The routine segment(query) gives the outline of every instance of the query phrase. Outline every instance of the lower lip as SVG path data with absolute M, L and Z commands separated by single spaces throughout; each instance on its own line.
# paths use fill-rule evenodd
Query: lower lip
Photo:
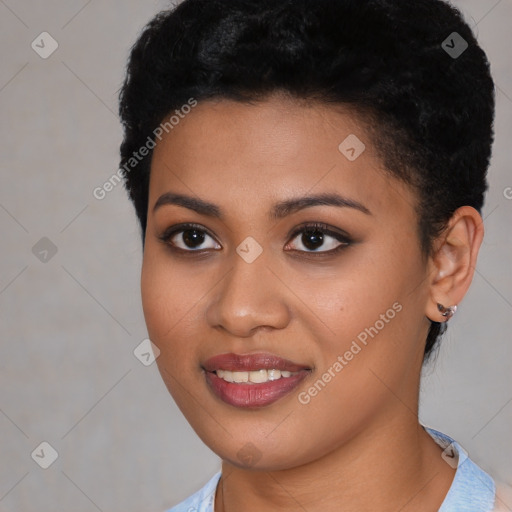
M 304 370 L 295 375 L 286 378 L 282 377 L 280 379 L 263 383 L 230 383 L 219 377 L 213 372 L 205 372 L 206 380 L 209 386 L 218 397 L 225 402 L 235 407 L 248 408 L 262 407 L 270 405 L 288 394 L 295 389 L 304 378 L 308 375 L 308 371 Z

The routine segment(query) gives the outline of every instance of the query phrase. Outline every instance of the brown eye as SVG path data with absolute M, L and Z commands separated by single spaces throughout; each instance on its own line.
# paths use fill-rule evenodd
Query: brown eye
M 221 248 L 219 244 L 202 228 L 200 226 L 185 224 L 186 225 L 175 226 L 169 229 L 159 238 L 172 247 L 184 251 L 193 252 L 207 250 L 217 250 Z
M 204 232 L 202 232 L 196 229 L 188 229 L 190 230 L 185 230 L 178 233 L 181 233 L 181 239 L 187 247 L 195 249 L 202 244 L 203 244 L 206 237 Z M 175 234 L 173 238 L 177 238 Z
M 304 226 L 294 232 L 292 242 L 286 245 L 288 249 L 292 243 L 292 250 L 310 253 L 333 253 L 350 244 L 351 240 L 345 235 L 334 231 L 323 224 L 313 224 Z
M 309 229 L 304 231 L 301 237 L 301 243 L 309 250 L 315 251 L 324 244 L 324 235 L 319 229 L 309 230 Z

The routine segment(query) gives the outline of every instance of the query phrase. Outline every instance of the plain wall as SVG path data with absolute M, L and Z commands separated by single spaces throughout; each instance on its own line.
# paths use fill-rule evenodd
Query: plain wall
M 14 512 L 70 510 L 74 512 L 105 511 L 114 512 L 161 511 L 196 491 L 221 467 L 218 458 L 198 439 L 169 396 L 154 364 L 146 368 L 133 354 L 135 347 L 147 336 L 140 301 L 141 242 L 135 215 L 122 184 L 117 186 L 101 201 L 92 193 L 117 171 L 121 130 L 117 115 L 117 96 L 130 46 L 149 17 L 170 4 L 162 1 L 79 0 L 35 2 L 7 0 L 0 2 L 0 37 L 2 60 L 0 71 L 1 154 L 0 198 L 1 259 L 0 266 L 0 511 Z M 496 141 L 489 176 L 490 186 L 484 212 L 486 233 L 471 290 L 451 322 L 436 363 L 428 367 L 422 385 L 420 420 L 458 440 L 474 460 L 497 478 L 512 481 L 512 384 L 511 380 L 512 278 L 511 266 L 512 186 L 511 164 L 512 106 L 512 65 L 510 60 L 512 0 L 461 0 L 454 3 L 462 9 L 490 59 L 497 89 Z M 54 447 L 59 456 L 48 469 L 41 469 L 30 455 L 44 440 Z M 58 49 L 45 60 L 30 45 L 45 30 L 58 42 Z

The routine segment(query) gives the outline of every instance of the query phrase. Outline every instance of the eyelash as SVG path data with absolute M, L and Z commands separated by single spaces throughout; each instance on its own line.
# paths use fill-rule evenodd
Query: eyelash
M 318 231 L 335 239 L 340 242 L 340 245 L 333 249 L 326 251 L 305 251 L 293 249 L 291 251 L 316 257 L 329 256 L 336 254 L 348 246 L 353 242 L 348 235 L 334 231 L 327 225 L 323 223 L 313 222 L 315 223 L 307 223 L 298 227 L 289 237 L 290 241 L 294 240 L 300 233 L 314 232 Z M 159 240 L 168 246 L 172 251 L 183 254 L 190 255 L 203 255 L 212 249 L 195 250 L 193 249 L 188 250 L 177 247 L 171 243 L 171 239 L 177 234 L 187 231 L 198 231 L 206 234 L 215 240 L 215 239 L 203 226 L 192 223 L 185 223 L 168 228 L 162 235 L 158 236 Z

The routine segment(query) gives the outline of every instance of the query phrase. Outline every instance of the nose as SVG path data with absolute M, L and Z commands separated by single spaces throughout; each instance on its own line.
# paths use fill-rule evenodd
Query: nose
M 236 253 L 233 258 L 233 266 L 216 288 L 206 312 L 207 321 L 211 327 L 220 328 L 237 337 L 251 337 L 257 329 L 282 329 L 287 326 L 290 320 L 290 314 L 284 286 L 271 269 L 264 253 L 251 263 L 247 262 Z

